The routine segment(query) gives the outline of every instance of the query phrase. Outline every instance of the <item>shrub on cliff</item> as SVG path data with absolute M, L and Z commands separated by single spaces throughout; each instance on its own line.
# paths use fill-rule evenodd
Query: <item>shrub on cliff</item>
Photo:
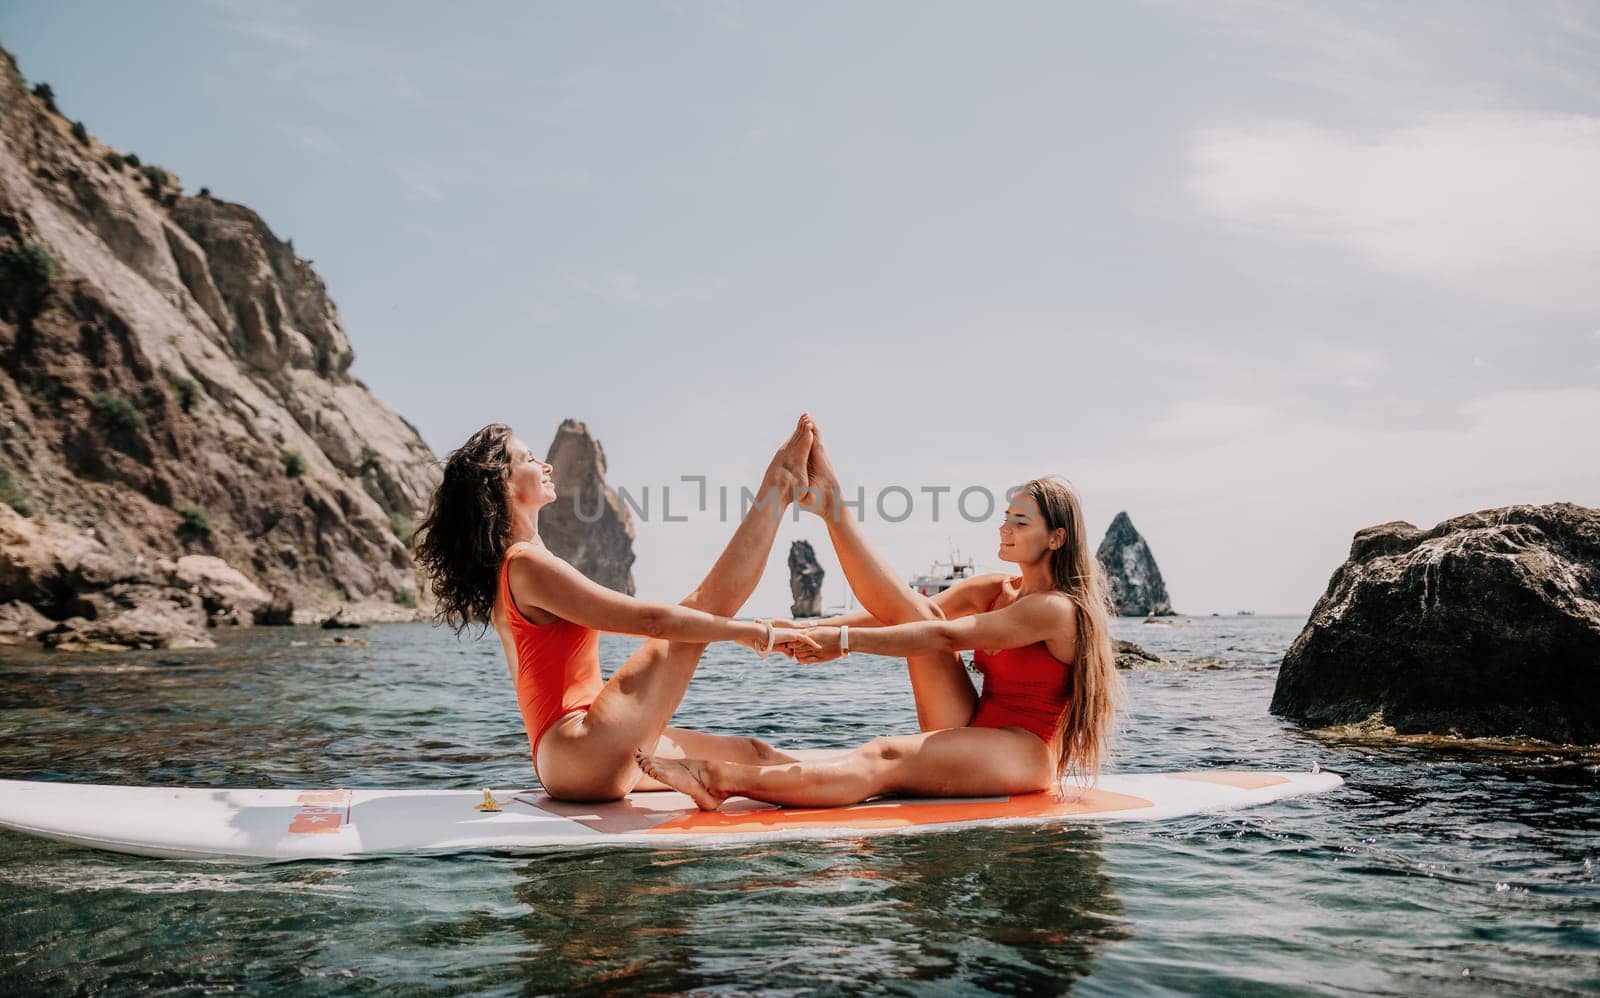
M 198 402 L 201 394 L 199 385 L 191 379 L 179 377 L 173 379 L 171 383 L 176 393 L 181 411 L 188 414 Z
M 71 127 L 71 132 L 75 139 L 81 144 L 86 146 L 90 145 L 90 140 L 85 125 L 80 121 L 74 121 Z
M 107 427 L 117 433 L 130 434 L 142 434 L 148 429 L 145 417 L 127 397 L 111 392 L 99 392 L 91 400 L 91 405 L 97 415 Z
M 33 87 L 31 92 L 37 98 L 53 113 L 59 113 L 54 100 L 53 88 L 48 83 L 40 82 Z
M 126 155 L 125 160 L 128 165 L 136 169 L 141 168 L 141 162 L 137 154 L 130 153 Z
M 415 530 L 413 522 L 407 517 L 399 513 L 395 513 L 390 515 L 389 524 L 391 530 L 402 542 L 408 549 L 412 546 Z
M 120 171 L 123 169 L 125 162 L 121 154 L 114 150 L 110 150 L 105 155 L 103 159 L 107 166 L 116 171 Z
M 0 276 L 5 277 L 8 283 L 15 282 L 36 285 L 47 284 L 54 275 L 56 267 L 55 260 L 48 250 L 35 244 L 18 244 L 0 251 Z
M 297 450 L 287 450 L 282 453 L 281 457 L 286 475 L 291 478 L 298 478 L 308 470 L 308 465 L 304 456 Z
M 187 540 L 208 540 L 214 530 L 208 514 L 204 509 L 191 505 L 182 510 L 180 523 L 177 529 L 178 535 Z
M 32 515 L 31 505 L 17 486 L 10 469 L 4 466 L 0 466 L 0 501 L 8 505 L 18 513 L 26 517 Z
M 37 309 L 56 271 L 56 262 L 48 250 L 41 246 L 23 243 L 0 249 L 0 301 L 16 306 L 26 315 L 30 315 Z
M 150 185 L 149 193 L 159 200 L 170 180 L 170 176 L 160 166 L 150 165 L 140 166 L 140 171 L 148 181 Z

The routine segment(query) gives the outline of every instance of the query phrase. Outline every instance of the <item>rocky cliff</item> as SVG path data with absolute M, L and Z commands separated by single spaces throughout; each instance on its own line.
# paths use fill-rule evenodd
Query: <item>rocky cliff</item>
M 792 542 L 788 558 L 792 599 L 791 616 L 796 619 L 821 616 L 821 594 L 824 570 L 817 559 L 812 545 L 803 539 Z
M 1302 723 L 1328 725 L 1378 721 L 1401 734 L 1524 736 L 1569 743 L 1600 744 L 1600 510 L 1561 503 L 1485 510 L 1446 520 L 1426 531 L 1400 521 L 1362 529 L 1281 665 L 1270 710 Z
M 1119 615 L 1170 615 L 1174 613 L 1159 569 L 1148 545 L 1135 528 L 1126 512 L 1119 512 L 1113 520 L 1097 551 L 1097 557 L 1106 572 L 1110 592 Z
M 616 491 L 605 482 L 606 460 L 602 446 L 579 420 L 567 419 L 560 424 L 545 458 L 553 467 L 551 475 L 557 490 L 557 500 L 539 511 L 540 536 L 551 550 L 592 580 L 611 589 L 633 595 L 636 587 L 630 570 L 635 558 L 632 547 L 635 535 L 629 510 Z
M 0 500 L 49 527 L 42 534 L 97 548 L 97 571 L 61 574 L 42 594 L 0 590 L 0 603 L 24 598 L 54 622 L 93 609 L 72 590 L 114 578 L 125 584 L 167 586 L 175 576 L 156 567 L 194 554 L 219 558 L 254 586 L 307 606 L 335 607 L 347 601 L 413 602 L 418 587 L 407 548 L 411 523 L 436 478 L 436 461 L 415 430 L 348 373 L 354 354 L 327 289 L 314 271 L 249 208 L 209 195 L 188 196 L 176 175 L 106 145 L 55 109 L 47 89 L 30 92 L 8 53 L 0 62 Z

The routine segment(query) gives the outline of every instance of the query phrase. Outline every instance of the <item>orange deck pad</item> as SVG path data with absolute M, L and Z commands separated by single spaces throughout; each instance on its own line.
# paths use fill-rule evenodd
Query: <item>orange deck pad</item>
M 1262 773 L 1236 772 L 1201 772 L 1170 773 L 1171 778 L 1183 779 L 1229 786 L 1244 789 L 1259 789 L 1289 782 L 1285 776 Z
M 1011 818 L 1037 818 L 1138 809 L 1153 806 L 1152 802 L 1143 798 L 1087 788 L 1065 797 L 1050 791 L 1009 797 L 965 802 L 920 802 L 900 800 L 838 808 L 774 808 L 757 810 L 697 812 L 668 820 L 648 829 L 651 834 L 677 834 L 767 832 L 796 828 L 872 829 Z

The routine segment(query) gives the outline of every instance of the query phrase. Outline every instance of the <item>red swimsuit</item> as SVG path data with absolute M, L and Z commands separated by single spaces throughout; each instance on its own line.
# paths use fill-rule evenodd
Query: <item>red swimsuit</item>
M 539 625 L 527 619 L 518 608 L 511 594 L 508 571 L 511 559 L 509 551 L 500 569 L 500 592 L 516 649 L 517 663 L 515 687 L 537 774 L 537 751 L 540 740 L 556 721 L 574 711 L 588 709 L 603 686 L 598 655 L 599 631 L 562 619 L 548 625 Z
M 1053 655 L 1042 640 L 1032 644 L 991 653 L 981 650 L 974 651 L 974 665 L 984 676 L 983 686 L 969 727 L 1021 727 L 1037 735 L 1053 751 L 1071 699 L 1072 669 Z

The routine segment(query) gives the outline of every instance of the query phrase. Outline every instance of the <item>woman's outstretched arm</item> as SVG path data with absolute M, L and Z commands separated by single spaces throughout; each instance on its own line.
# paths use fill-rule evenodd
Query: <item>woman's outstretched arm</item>
M 945 619 L 956 619 L 985 611 L 993 602 L 996 590 L 1007 578 L 1003 573 L 991 573 L 964 579 L 948 589 L 927 598 Z M 775 622 L 781 627 L 836 627 L 843 625 L 853 627 L 882 627 L 884 623 L 864 608 L 846 614 L 802 622 L 782 621 Z
M 639 600 L 597 584 L 545 548 L 514 555 L 509 569 L 511 588 L 526 616 L 526 607 L 537 608 L 574 623 L 597 630 L 693 643 L 731 640 L 759 650 L 766 646 L 767 625 L 754 621 L 741 621 L 674 604 Z M 776 631 L 775 644 L 805 647 L 815 644 L 802 631 Z
M 1027 596 L 1002 609 L 980 613 L 954 620 L 924 620 L 883 627 L 851 627 L 850 650 L 899 657 L 935 652 L 953 652 L 977 648 L 992 649 L 1014 648 L 1057 637 L 1076 638 L 1076 615 L 1074 603 L 1062 595 L 1041 593 Z M 826 661 L 839 655 L 840 636 L 838 627 L 817 627 L 806 631 L 820 647 L 820 652 L 805 648 L 793 649 L 801 662 Z

